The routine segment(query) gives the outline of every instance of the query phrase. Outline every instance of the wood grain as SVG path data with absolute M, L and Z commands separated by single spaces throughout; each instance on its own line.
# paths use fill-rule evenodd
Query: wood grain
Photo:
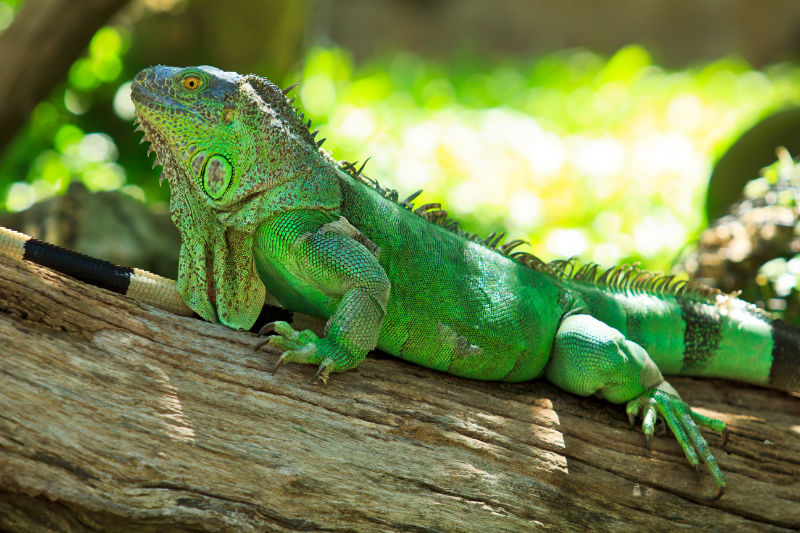
M 652 451 L 645 449 L 641 432 L 629 427 L 622 407 L 568 395 L 545 383 L 503 384 L 468 381 L 385 358 L 370 358 L 354 371 L 332 377 L 328 386 L 309 384 L 312 367 L 291 365 L 272 376 L 273 355 L 253 353 L 254 335 L 165 313 L 30 264 L 0 259 L 0 530 L 23 531 L 526 531 L 534 529 L 565 531 L 673 530 L 678 529 L 777 531 L 800 527 L 800 399 L 780 393 L 716 380 L 674 379 L 674 384 L 698 411 L 724 419 L 731 427 L 728 449 L 712 448 L 729 480 L 729 491 L 718 503 L 704 503 L 714 490 L 708 474 L 698 483 L 673 438 L 657 438 Z

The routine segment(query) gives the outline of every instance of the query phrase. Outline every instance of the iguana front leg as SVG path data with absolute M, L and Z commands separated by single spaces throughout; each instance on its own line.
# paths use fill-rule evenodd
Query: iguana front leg
M 665 381 L 656 365 L 641 346 L 626 339 L 619 331 L 588 315 L 577 314 L 566 317 L 562 322 L 556 335 L 551 357 L 545 372 L 548 380 L 566 391 L 583 396 L 596 394 L 613 403 L 627 402 L 627 412 L 632 424 L 636 416 L 641 413 L 643 420 L 643 429 L 649 445 L 657 415 L 662 416 L 680 444 L 688 461 L 699 471 L 701 461 L 705 464 L 718 488 L 711 501 L 723 496 L 726 480 L 699 429 L 698 424 L 728 435 L 724 422 L 694 413 L 669 383 Z
M 281 322 L 268 325 L 261 332 L 276 333 L 264 343 L 282 352 L 275 369 L 285 362 L 320 364 L 315 380 L 318 376 L 326 383 L 330 372 L 341 372 L 356 367 L 376 345 L 381 325 L 385 316 L 390 284 L 387 276 L 377 259 L 379 250 L 343 218 L 335 219 L 324 213 L 313 211 L 291 211 L 268 221 L 260 233 L 263 237 L 258 244 L 265 255 L 299 288 L 294 296 L 302 298 L 310 305 L 333 310 L 326 326 L 326 336 L 321 338 L 308 330 L 297 332 L 287 323 Z

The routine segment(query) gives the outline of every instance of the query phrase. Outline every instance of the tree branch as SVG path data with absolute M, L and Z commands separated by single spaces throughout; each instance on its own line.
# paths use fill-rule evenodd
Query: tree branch
M 63 79 L 71 65 L 84 50 L 95 32 L 129 0 L 28 0 L 7 30 L 0 35 L 0 104 L 0 153 L 28 118 L 34 106 L 51 92 L 56 84 Z
M 641 432 L 629 429 L 623 408 L 565 394 L 544 383 L 502 384 L 461 379 L 388 359 L 368 359 L 356 370 L 333 376 L 328 386 L 308 384 L 313 367 L 291 364 L 274 376 L 269 373 L 275 356 L 253 353 L 254 336 L 197 320 L 173 316 L 32 265 L 0 256 L 0 529 L 16 531 L 210 531 L 225 528 L 244 531 L 328 530 L 523 531 L 538 527 L 560 530 L 672 529 L 678 527 L 776 530 L 800 526 L 800 400 L 779 393 L 720 381 L 673 380 L 688 402 L 730 424 L 731 436 L 727 451 L 713 450 L 729 480 L 729 492 L 716 504 L 703 503 L 715 490 L 707 473 L 698 484 L 673 438 L 656 438 L 653 451 L 645 449 Z

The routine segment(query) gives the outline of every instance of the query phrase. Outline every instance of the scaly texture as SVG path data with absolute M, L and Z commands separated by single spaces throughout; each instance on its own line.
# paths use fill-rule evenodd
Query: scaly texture
M 319 365 L 317 375 L 327 382 L 329 374 L 354 368 L 373 347 L 430 368 L 474 379 L 524 382 L 542 375 L 563 389 L 582 395 L 597 394 L 615 403 L 626 403 L 630 418 L 642 414 L 645 435 L 652 436 L 656 415 L 664 417 L 692 465 L 706 464 L 722 495 L 726 483 L 697 425 L 725 432 L 725 423 L 693 413 L 661 375 L 667 373 L 731 378 L 790 391 L 800 391 L 798 333 L 744 302 L 698 285 L 621 267 L 599 274 L 594 264 L 576 270 L 570 261 L 545 264 L 528 253 L 511 253 L 521 240 L 499 245 L 503 235 L 481 239 L 462 230 L 437 203 L 413 208 L 413 196 L 400 203 L 396 192 L 381 188 L 352 164 L 336 162 L 324 151 L 282 90 L 265 79 L 203 67 L 180 68 L 159 66 L 142 70 L 131 85 L 140 127 L 151 142 L 171 189 L 171 213 L 182 235 L 178 289 L 189 306 L 206 319 L 239 329 L 250 329 L 268 295 L 289 309 L 328 319 L 324 338 L 278 321 L 263 330 L 274 334 L 265 344 L 282 354 L 278 360 Z
M 0 226 L 0 253 L 18 260 L 26 260 L 52 269 L 85 282 L 135 299 L 178 315 L 190 316 L 194 313 L 185 304 L 176 290 L 174 281 L 137 268 L 122 267 L 63 248 Z

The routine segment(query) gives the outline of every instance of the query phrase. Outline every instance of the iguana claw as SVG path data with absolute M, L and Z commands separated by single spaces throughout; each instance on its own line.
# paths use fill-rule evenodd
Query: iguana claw
M 683 450 L 688 461 L 695 468 L 699 481 L 701 470 L 701 463 L 705 464 L 717 486 L 717 490 L 711 500 L 716 502 L 725 492 L 726 480 L 715 459 L 708 448 L 708 443 L 699 431 L 698 424 L 722 433 L 722 443 L 727 442 L 727 429 L 724 422 L 696 413 L 678 396 L 676 391 L 665 381 L 658 386 L 650 389 L 628 403 L 626 410 L 629 420 L 634 419 L 641 412 L 643 420 L 642 429 L 646 438 L 646 445 L 650 449 L 657 414 L 663 417 Z
M 327 382 L 330 372 L 330 366 L 326 359 L 319 367 L 315 374 L 312 378 L 310 382 L 313 383 L 319 378 L 322 380 L 323 384 L 327 384 Z
M 271 322 L 264 325 L 257 333 L 258 336 L 262 336 L 270 333 L 275 332 L 275 328 L 276 322 Z M 254 351 L 258 351 L 270 343 L 270 337 L 261 341 L 254 346 Z M 277 370 L 278 364 L 273 370 L 273 374 Z
M 269 344 L 270 340 L 269 338 L 268 338 L 261 341 L 254 346 L 254 351 L 258 351 L 260 350 Z
M 283 356 L 282 356 L 277 359 L 276 363 L 271 372 L 273 374 L 275 374 L 281 365 L 283 364 L 284 360 Z
M 274 332 L 275 330 L 276 322 L 274 321 L 266 324 L 260 328 L 260 329 L 257 333 L 258 336 L 262 336 L 268 333 Z
M 319 338 L 316 334 L 309 330 L 298 331 L 286 322 L 276 321 L 265 325 L 259 330 L 258 335 L 273 334 L 256 345 L 256 351 L 266 346 L 271 352 L 280 354 L 272 371 L 273 375 L 286 362 L 290 362 L 320 365 L 311 381 L 312 383 L 319 379 L 326 384 L 331 372 L 340 372 L 356 365 L 348 358 L 348 354 L 332 343 L 326 338 Z

